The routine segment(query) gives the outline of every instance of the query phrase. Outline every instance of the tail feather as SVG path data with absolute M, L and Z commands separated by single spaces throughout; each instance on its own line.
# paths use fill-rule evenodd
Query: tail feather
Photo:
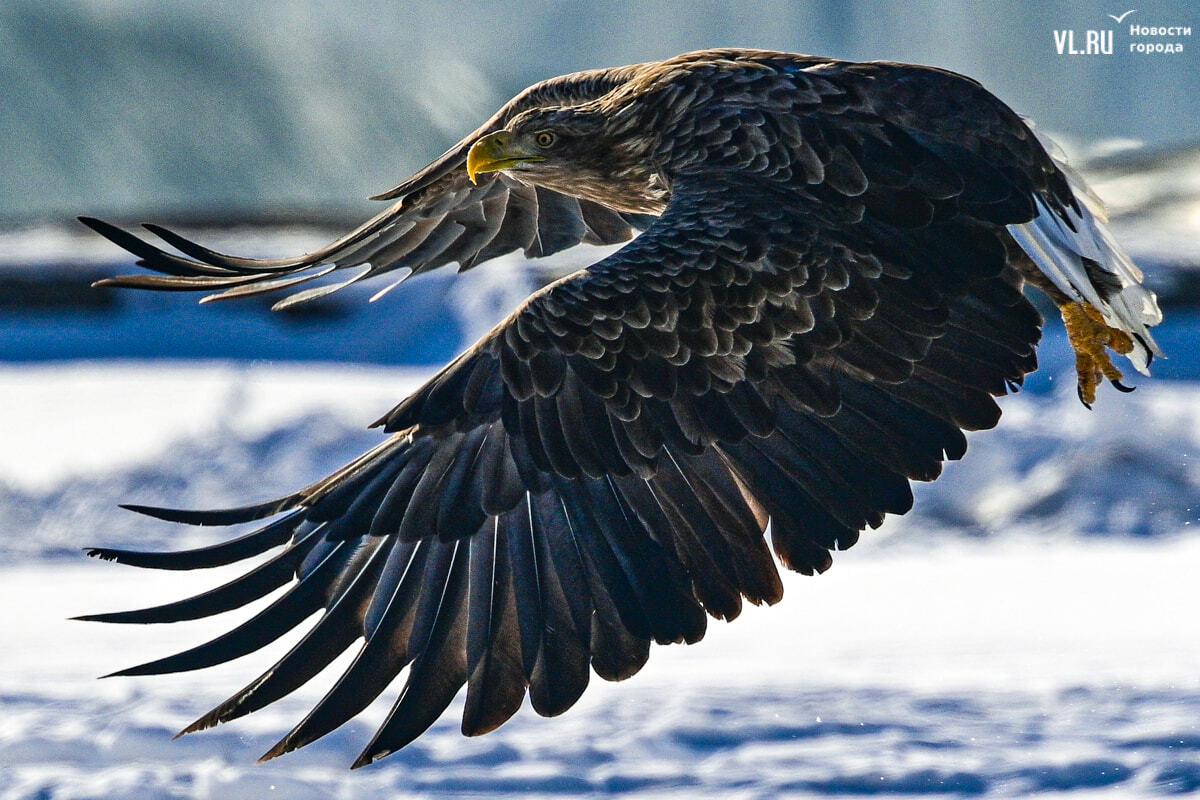
M 1107 215 L 1102 202 L 1066 160 L 1060 148 L 1035 129 L 1037 136 L 1066 180 L 1078 203 L 1078 209 L 1057 205 L 1054 209 L 1042 195 L 1036 198 L 1036 216 L 1029 222 L 1007 226 L 1009 232 L 1042 272 L 1070 299 L 1095 306 L 1109 326 L 1127 332 L 1135 343 L 1127 357 L 1141 373 L 1148 374 L 1148 366 L 1155 356 L 1162 356 L 1163 352 L 1149 332 L 1149 328 L 1161 322 L 1163 317 L 1155 295 L 1142 284 L 1143 274 L 1106 227 Z

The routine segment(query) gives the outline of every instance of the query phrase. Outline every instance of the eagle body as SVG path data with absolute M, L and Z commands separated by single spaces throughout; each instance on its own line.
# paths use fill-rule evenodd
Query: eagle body
M 332 475 L 283 498 L 218 512 L 133 507 L 166 520 L 205 525 L 270 520 L 255 532 L 200 550 L 156 554 L 96 548 L 92 554 L 150 568 L 193 569 L 232 563 L 274 550 L 276 554 L 227 586 L 166 606 L 90 617 L 111 622 L 161 622 L 215 615 L 291 585 L 274 603 L 223 637 L 122 673 L 147 674 L 202 668 L 259 649 L 320 610 L 320 620 L 273 667 L 187 729 L 197 730 L 250 713 L 298 688 L 349 647 L 358 654 L 336 686 L 266 757 L 301 747 L 358 714 L 403 670 L 407 677 L 396 704 L 355 765 L 368 763 L 406 745 L 433 723 L 465 684 L 463 732 L 487 733 L 515 713 L 527 695 L 541 715 L 561 714 L 582 694 L 591 672 L 614 681 L 638 672 L 652 643 L 697 642 L 711 617 L 734 619 L 745 601 L 774 604 L 783 594 L 776 563 L 809 574 L 822 571 L 866 529 L 912 507 L 911 480 L 932 480 L 967 448 L 963 431 L 993 427 L 1001 414 L 994 398 L 1016 389 L 1035 366 L 1042 319 L 1021 291 L 1026 281 L 1052 294 L 1077 350 L 1081 398 L 1090 403 L 1101 378 L 1125 388 L 1107 350 L 1124 353 L 1143 371 L 1157 350 L 1148 328 L 1162 318 L 1138 271 L 1104 228 L 1103 207 L 1025 121 L 973 80 L 942 70 L 904 64 L 856 63 L 767 51 L 711 50 L 652 63 L 566 75 L 528 88 L 433 163 L 378 199 L 394 201 L 386 211 L 325 248 L 297 258 L 248 259 L 215 252 L 158 226 L 147 226 L 180 255 L 95 219 L 82 220 L 157 272 L 107 279 L 104 285 L 211 292 L 205 300 L 237 298 L 315 282 L 275 304 L 282 308 L 389 271 L 402 279 L 451 262 L 463 270 L 517 249 L 534 258 L 582 243 L 627 245 L 596 263 L 545 287 L 376 423 L 386 434 L 379 445 Z

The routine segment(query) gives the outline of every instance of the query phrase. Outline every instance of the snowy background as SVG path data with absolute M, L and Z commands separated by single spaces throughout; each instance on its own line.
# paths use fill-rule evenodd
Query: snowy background
M 879 795 L 1131 797 L 1200 792 L 1200 406 L 1200 59 L 1192 48 L 1174 56 L 1058 57 L 1051 29 L 1107 27 L 1105 3 L 771 2 L 619 3 L 479 3 L 448 11 L 401 4 L 262 3 L 233 15 L 223 3 L 16 2 L 0 4 L 0 187 L 0 800 L 131 798 L 567 797 L 585 795 L 748 798 Z M 552 272 L 592 261 L 598 252 L 574 252 L 547 266 L 507 258 L 467 274 L 421 277 L 371 305 L 372 285 L 281 316 L 254 302 L 198 307 L 189 296 L 91 291 L 89 281 L 130 268 L 126 256 L 69 220 L 79 213 L 176 223 L 218 249 L 273 256 L 318 246 L 370 211 L 355 199 L 396 183 L 529 81 L 572 69 L 641 60 L 723 43 L 933 63 L 971 73 L 1066 144 L 1113 210 L 1116 233 L 1145 268 L 1169 315 L 1158 336 L 1169 355 L 1131 396 L 1104 389 L 1092 413 L 1076 402 L 1068 348 L 1054 321 L 1026 391 L 1006 399 L 1000 428 L 972 436 L 968 456 L 918 492 L 915 511 L 867 535 L 820 578 L 786 577 L 784 602 L 712 627 L 698 646 L 656 648 L 644 671 L 621 685 L 596 680 L 575 709 L 548 721 L 525 709 L 499 731 L 474 740 L 458 734 L 457 707 L 412 746 L 366 770 L 346 770 L 393 698 L 389 692 L 356 721 L 304 750 L 257 767 L 253 761 L 306 712 L 344 661 L 283 702 L 228 726 L 172 742 L 171 735 L 271 663 L 295 638 L 225 666 L 176 677 L 96 680 L 96 676 L 196 644 L 250 616 L 260 605 L 211 621 L 141 628 L 69 622 L 69 616 L 159 603 L 216 586 L 232 572 L 154 574 L 82 558 L 85 544 L 178 549 L 210 542 L 221 533 L 156 522 L 116 509 L 118 501 L 201 507 L 250 501 L 312 481 L 376 441 L 366 426 Z M 1193 4 L 1159 3 L 1137 10 L 1145 24 L 1200 26 Z

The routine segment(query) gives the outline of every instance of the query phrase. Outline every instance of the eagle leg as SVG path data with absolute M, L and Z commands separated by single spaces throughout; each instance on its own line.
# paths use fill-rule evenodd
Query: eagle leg
M 1133 341 L 1126 332 L 1109 326 L 1095 307 L 1088 303 L 1068 302 L 1061 305 L 1060 309 L 1071 345 L 1076 355 L 1077 387 L 1079 398 L 1086 407 L 1090 408 L 1096 397 L 1096 389 L 1101 379 L 1107 379 L 1119 390 L 1128 392 L 1133 390 L 1121 382 L 1122 374 L 1113 363 L 1106 349 L 1123 355 L 1133 351 Z

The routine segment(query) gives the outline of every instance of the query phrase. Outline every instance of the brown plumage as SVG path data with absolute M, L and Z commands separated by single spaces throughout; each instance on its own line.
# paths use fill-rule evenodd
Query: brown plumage
M 1027 274 L 1064 304 L 1086 305 L 1097 331 L 1123 332 L 1140 367 L 1156 349 L 1146 327 L 1157 321 L 1155 302 L 1095 215 L 1098 206 L 1017 115 L 972 80 L 940 70 L 900 64 L 858 64 L 781 53 L 723 50 L 686 54 L 663 62 L 567 75 L 531 87 L 420 173 L 380 197 L 396 204 L 327 248 L 299 258 L 258 261 L 217 254 L 160 228 L 150 228 L 185 255 L 173 255 L 98 220 L 83 220 L 161 274 L 112 278 L 104 285 L 209 291 L 212 300 L 272 291 L 340 270 L 359 268 L 351 279 L 300 291 L 278 305 L 302 301 L 385 271 L 417 273 L 456 261 L 462 270 L 514 249 L 536 257 L 581 243 L 615 243 L 645 231 L 620 251 L 545 288 L 378 422 L 390 437 L 338 473 L 284 498 L 225 512 L 136 508 L 169 521 L 222 525 L 282 515 L 256 533 L 199 551 L 154 554 L 97 549 L 92 554 L 152 568 L 185 569 L 227 564 L 282 546 L 275 558 L 224 588 L 165 607 L 91 617 L 114 622 L 185 620 L 243 605 L 295 580 L 283 597 L 231 633 L 187 652 L 124 671 L 145 674 L 200 668 L 258 649 L 323 608 L 323 619 L 269 671 L 188 728 L 195 731 L 246 714 L 296 689 L 361 637 L 359 655 L 335 687 L 267 756 L 295 749 L 330 731 L 366 707 L 406 665 L 411 671 L 394 709 L 355 765 L 402 748 L 434 722 L 465 683 L 464 734 L 486 733 L 517 711 L 527 690 L 539 714 L 561 714 L 581 695 L 591 670 L 612 681 L 637 672 L 652 642 L 696 642 L 711 616 L 732 620 L 744 601 L 775 603 L 783 593 L 772 552 L 786 567 L 809 574 L 830 567 L 832 552 L 912 505 L 909 480 L 931 480 L 967 447 L 962 431 L 992 427 L 1001 414 L 995 401 L 1035 368 L 1041 318 L 1020 291 Z

